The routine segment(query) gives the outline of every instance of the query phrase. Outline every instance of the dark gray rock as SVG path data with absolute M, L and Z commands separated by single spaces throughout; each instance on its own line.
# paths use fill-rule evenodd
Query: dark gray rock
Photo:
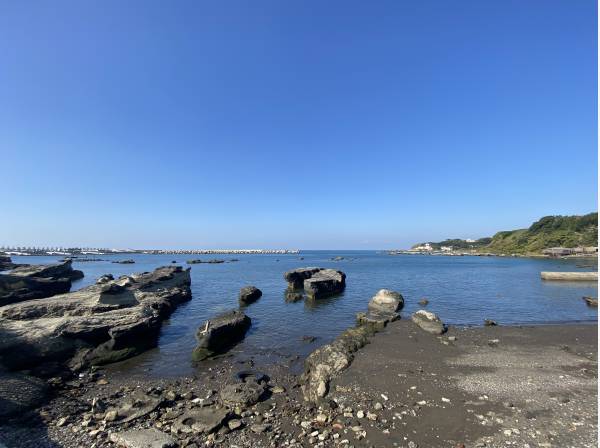
M 303 288 L 304 280 L 311 278 L 314 274 L 322 270 L 324 268 L 314 267 L 307 267 L 305 268 L 299 268 L 294 270 L 288 271 L 284 273 L 284 278 L 288 283 L 288 289 L 293 290 L 299 289 Z
M 135 264 L 135 261 L 132 259 L 128 259 L 124 260 L 120 260 L 112 261 L 112 263 L 119 264 Z
M 262 291 L 254 286 L 247 286 L 240 289 L 239 300 L 240 304 L 245 305 L 250 304 L 258 300 L 262 295 Z
M 0 271 L 8 270 L 12 269 L 17 266 L 17 265 L 12 262 L 11 257 L 5 254 L 1 253 L 0 254 Z
M 189 271 L 177 266 L 157 268 L 154 272 L 125 277 L 101 285 L 92 285 L 77 291 L 40 300 L 32 300 L 0 307 L 0 362 L 11 369 L 22 369 L 50 362 L 63 363 L 74 369 L 109 363 L 131 357 L 156 346 L 161 324 L 179 304 L 191 299 Z
M 247 381 L 245 382 L 233 383 L 224 386 L 220 393 L 220 397 L 221 401 L 224 405 L 233 407 L 238 406 L 246 407 L 251 406 L 260 401 L 266 389 L 264 384 L 253 381 Z
M 198 329 L 197 336 L 198 343 L 192 354 L 192 359 L 196 361 L 200 361 L 225 351 L 235 344 L 243 339 L 251 324 L 251 319 L 242 312 L 238 310 L 232 310 L 219 315 L 214 318 L 207 321 Z
M 216 431 L 224 422 L 229 415 L 229 411 L 223 408 L 209 407 L 204 407 L 190 410 L 186 412 L 173 423 L 172 428 L 175 432 L 184 434 L 193 433 L 211 433 Z
M 317 299 L 331 295 L 341 293 L 345 288 L 345 283 L 346 275 L 341 271 L 330 269 L 324 269 L 317 272 L 307 279 L 305 279 L 303 284 L 306 295 L 310 298 Z
M 66 278 L 72 280 L 82 279 L 84 275 L 82 271 L 72 269 L 72 262 L 70 259 L 63 261 L 65 262 L 43 265 L 29 265 L 27 264 L 19 265 L 10 272 L 10 275 L 24 277 L 29 277 L 57 279 Z

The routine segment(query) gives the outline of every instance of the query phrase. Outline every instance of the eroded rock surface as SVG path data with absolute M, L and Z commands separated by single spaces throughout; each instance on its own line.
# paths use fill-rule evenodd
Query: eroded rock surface
M 198 329 L 197 336 L 198 343 L 192 354 L 192 359 L 196 361 L 200 361 L 225 351 L 236 343 L 243 339 L 251 324 L 251 319 L 242 312 L 238 310 L 232 310 L 219 315 L 214 318 L 207 321 Z
M 49 362 L 62 362 L 74 369 L 113 362 L 133 356 L 155 346 L 162 322 L 180 304 L 191 299 L 189 271 L 177 266 L 157 268 L 154 272 L 124 277 L 98 285 L 93 285 L 71 293 L 57 295 L 43 300 L 31 300 L 10 305 L 0 308 L 0 363 L 11 369 L 23 369 Z
M 379 329 L 384 328 L 387 324 L 400 318 L 399 312 L 402 308 L 404 304 L 404 300 L 401 294 L 397 292 L 385 289 L 381 289 L 370 301 L 368 307 L 368 313 L 361 312 L 356 315 L 358 325 L 369 325 Z
M 343 291 L 345 287 L 346 274 L 341 271 L 316 267 L 308 267 L 288 271 L 283 275 L 288 284 L 288 291 L 294 291 L 303 288 L 309 298 L 318 299 L 330 295 L 339 293 Z
M 176 448 L 180 445 L 174 438 L 163 432 L 155 429 L 138 429 L 134 430 L 128 430 L 110 434 L 110 440 L 118 446 L 125 448 Z

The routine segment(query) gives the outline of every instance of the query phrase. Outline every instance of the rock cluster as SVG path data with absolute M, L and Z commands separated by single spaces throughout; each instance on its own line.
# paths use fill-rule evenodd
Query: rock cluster
M 0 306 L 6 305 L 32 299 L 37 299 L 49 297 L 58 294 L 66 293 L 70 290 L 72 280 L 76 280 L 83 277 L 83 272 L 72 268 L 71 259 L 60 263 L 44 265 L 27 265 L 29 264 L 18 265 L 7 274 L 0 274 Z
M 17 266 L 12 262 L 12 261 L 10 256 L 0 253 L 0 271 L 2 271 L 12 269 Z
M 345 288 L 346 274 L 338 270 L 312 267 L 300 268 L 284 273 L 284 277 L 288 284 L 288 291 L 294 291 L 299 289 L 303 289 L 309 298 L 317 299 L 342 292 Z
M 153 272 L 124 277 L 89 286 L 78 291 L 54 296 L 43 300 L 31 300 L 0 307 L 0 363 L 11 369 L 23 369 L 47 363 L 60 363 L 76 370 L 86 366 L 104 364 L 128 358 L 155 346 L 162 322 L 179 304 L 191 299 L 189 270 L 184 270 L 178 266 L 160 267 Z
M 232 310 L 219 315 L 212 319 L 208 320 L 199 328 L 196 336 L 198 343 L 192 354 L 193 361 L 200 361 L 225 351 L 236 343 L 242 340 L 251 325 L 251 319 L 242 312 L 238 310 Z

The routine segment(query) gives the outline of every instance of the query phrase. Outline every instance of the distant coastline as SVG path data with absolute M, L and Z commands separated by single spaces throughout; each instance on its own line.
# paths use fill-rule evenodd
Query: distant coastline
M 149 254 L 154 255 L 175 254 L 191 254 L 200 255 L 223 254 L 234 254 L 238 255 L 249 254 L 298 254 L 301 252 L 296 249 L 174 249 L 170 250 L 154 249 L 117 249 L 95 248 L 62 248 L 14 247 L 1 247 L 0 252 L 7 255 L 18 256 L 72 256 L 107 255 L 132 254 Z

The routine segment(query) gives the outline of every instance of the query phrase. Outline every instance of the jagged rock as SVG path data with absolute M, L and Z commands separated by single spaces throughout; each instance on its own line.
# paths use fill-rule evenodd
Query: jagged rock
M 317 299 L 342 292 L 345 287 L 345 281 L 346 277 L 345 273 L 331 269 L 323 269 L 314 274 L 303 282 L 304 289 L 308 297 L 313 299 Z
M 4 419 L 11 416 L 19 415 L 44 403 L 49 397 L 50 392 L 47 383 L 39 378 L 17 373 L 0 370 L 0 418 Z
M 431 312 L 424 310 L 419 310 L 412 315 L 412 321 L 418 326 L 425 331 L 434 334 L 442 334 L 446 331 L 446 327 L 437 315 Z
M 375 312 L 390 313 L 395 313 L 401 310 L 404 305 L 404 300 L 401 294 L 397 292 L 385 289 L 380 289 L 377 293 L 370 301 L 368 307 L 369 310 Z
M 189 271 L 177 266 L 157 268 L 154 272 L 141 274 L 98 285 L 92 285 L 77 291 L 41 300 L 32 300 L 10 305 L 0 308 L 0 363 L 12 369 L 22 369 L 50 362 L 64 363 L 75 369 L 118 361 L 138 354 L 156 345 L 161 323 L 179 304 L 191 299 Z
M 300 268 L 286 272 L 284 273 L 284 277 L 288 284 L 288 289 L 293 290 L 299 289 L 303 288 L 304 280 L 311 278 L 314 274 L 322 270 L 324 268 L 312 267 L 305 268 Z
M 332 379 L 349 366 L 354 358 L 354 353 L 365 345 L 368 341 L 368 337 L 373 334 L 373 329 L 367 326 L 356 327 L 347 330 L 332 343 L 325 345 L 314 351 L 306 358 L 304 372 L 301 378 L 303 395 L 305 400 L 316 403 L 322 398 L 326 396 L 329 390 L 329 384 Z
M 173 423 L 172 428 L 175 432 L 187 434 L 195 432 L 206 433 L 211 433 L 218 429 L 229 415 L 228 409 L 212 407 L 205 407 L 191 410 L 186 412 Z
M 134 430 L 128 430 L 110 434 L 110 440 L 118 446 L 125 448 L 177 448 L 179 445 L 177 441 L 167 434 L 156 429 L 136 429 Z
M 254 286 L 247 286 L 240 289 L 239 300 L 240 304 L 245 305 L 250 304 L 254 302 L 259 299 L 262 295 L 262 291 Z
M 251 324 L 251 319 L 242 312 L 238 310 L 231 310 L 205 322 L 205 324 L 198 329 L 197 336 L 198 343 L 192 354 L 192 359 L 196 361 L 203 360 L 216 354 L 221 353 L 243 339 Z

